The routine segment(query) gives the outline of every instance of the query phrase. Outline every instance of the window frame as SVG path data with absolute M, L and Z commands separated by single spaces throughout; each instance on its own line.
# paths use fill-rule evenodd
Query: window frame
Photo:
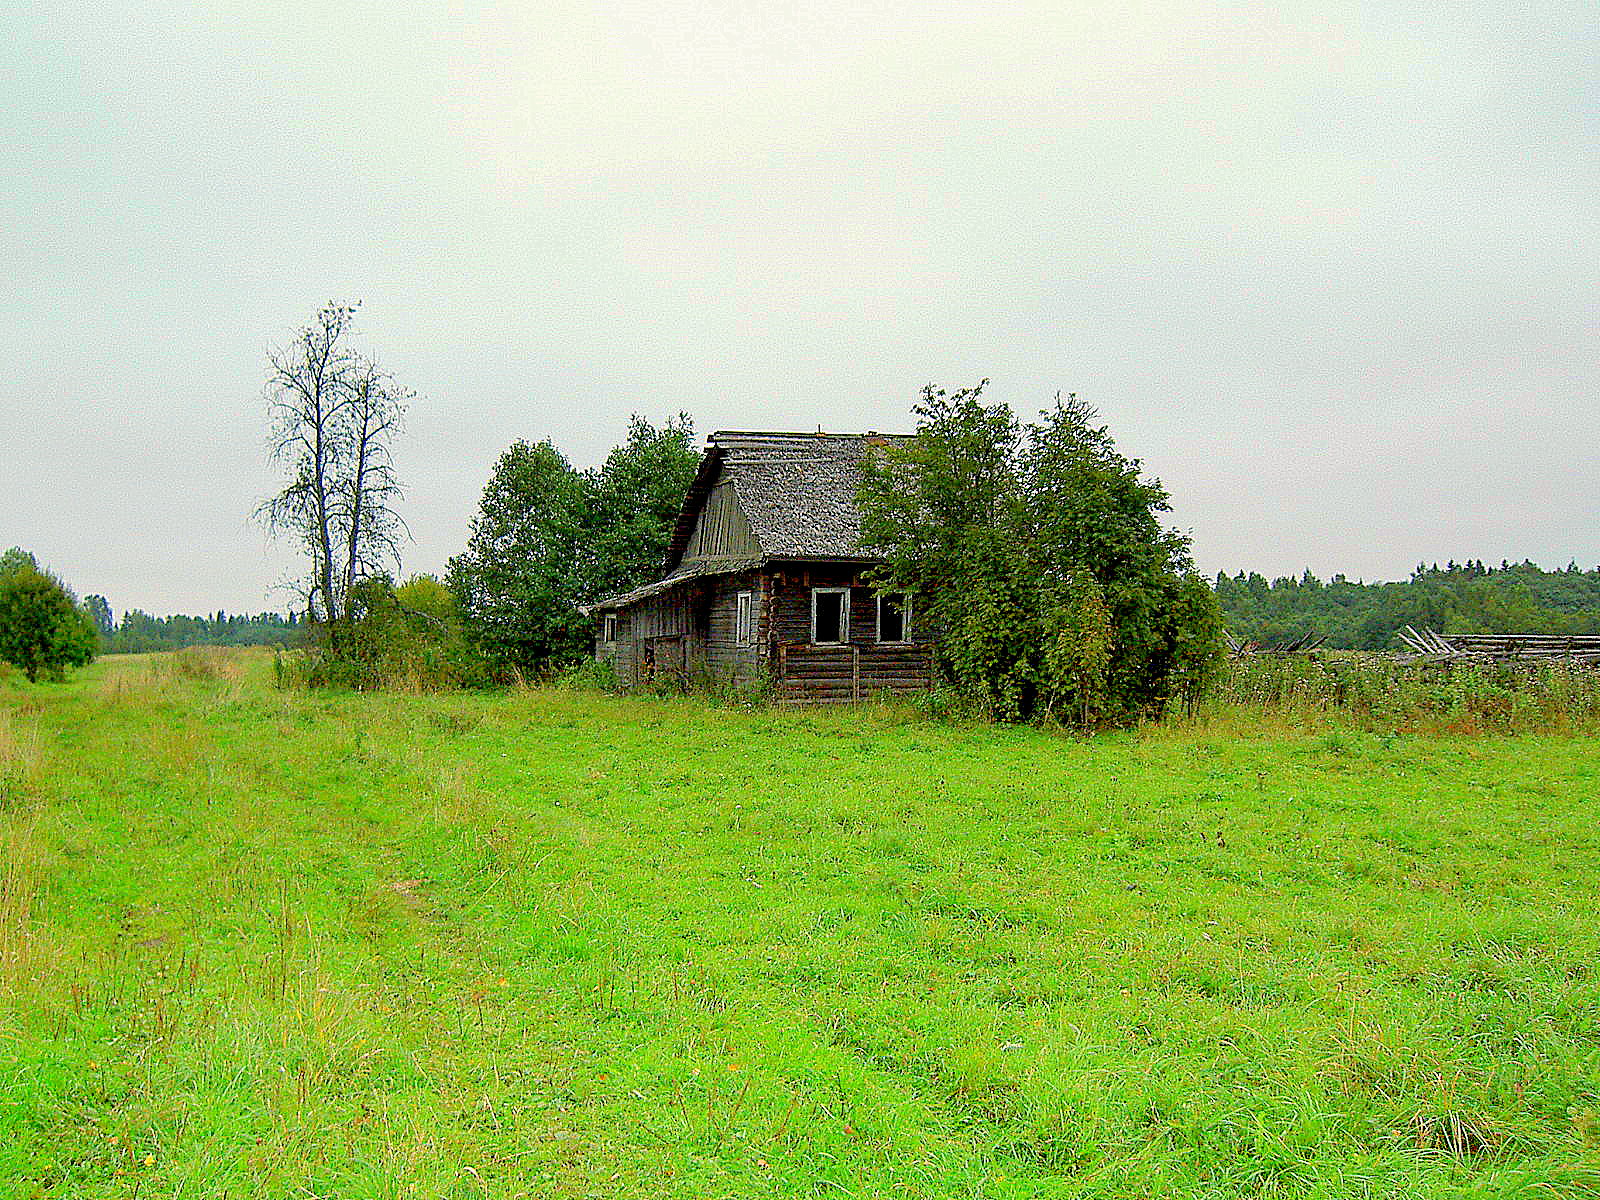
M 736 592 L 735 601 L 735 616 L 734 645 L 739 646 L 749 646 L 755 644 L 755 615 L 754 592 L 749 590 Z
M 848 645 L 850 640 L 850 589 L 847 585 L 833 587 L 811 587 L 811 646 L 841 646 Z M 817 639 L 818 596 L 827 594 L 840 596 L 840 635 L 838 640 L 824 642 Z
M 877 645 L 908 645 L 912 643 L 912 598 L 910 592 L 892 590 L 876 593 L 877 637 Z M 902 627 L 900 639 L 885 639 L 883 635 L 883 602 L 886 596 L 899 597 Z
M 602 619 L 601 640 L 603 644 L 614 644 L 617 640 L 619 622 L 618 613 L 604 613 Z

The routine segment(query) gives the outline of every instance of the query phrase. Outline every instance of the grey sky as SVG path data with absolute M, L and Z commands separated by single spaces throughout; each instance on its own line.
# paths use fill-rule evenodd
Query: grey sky
M 80 590 L 157 612 L 271 607 L 293 554 L 268 547 L 246 515 L 274 481 L 263 463 L 262 353 L 329 298 L 361 298 L 364 342 L 419 395 L 400 455 L 414 535 L 406 570 L 438 570 L 459 547 L 493 458 L 514 439 L 548 437 L 586 464 L 622 436 L 628 412 L 690 411 L 700 428 L 905 428 L 919 385 L 992 379 L 992 394 L 1029 413 L 1058 389 L 1079 391 L 1169 487 L 1202 567 L 1394 578 L 1435 557 L 1600 562 L 1600 4 L 833 4 L 823 3 L 497 4 L 10 4 L 0 13 L 0 545 L 27 545 Z

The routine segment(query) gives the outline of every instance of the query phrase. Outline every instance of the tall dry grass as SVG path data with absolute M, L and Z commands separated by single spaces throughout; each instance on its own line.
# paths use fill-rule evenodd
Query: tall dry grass
M 0 823 L 0 992 L 14 996 L 22 994 L 43 976 L 44 948 L 35 928 L 34 917 L 45 874 L 43 852 L 29 825 L 13 821 Z
M 1310 655 L 1257 655 L 1231 660 L 1208 696 L 1202 712 L 1214 719 L 1226 715 L 1258 718 L 1269 725 L 1335 720 L 1373 730 L 1464 735 L 1507 734 L 1587 734 L 1600 732 L 1600 669 L 1570 663 L 1406 664 L 1384 656 L 1351 652 Z
M 42 756 L 37 722 L 25 718 L 16 710 L 0 707 L 0 813 L 23 806 L 31 796 L 40 769 Z
M 111 656 L 102 661 L 103 669 L 93 682 L 93 688 L 98 697 L 115 702 L 141 702 L 164 695 L 170 695 L 196 684 L 211 685 L 238 696 L 245 691 L 257 664 L 264 657 L 258 652 L 229 647 L 206 646 L 159 653 Z
M 38 900 L 46 874 L 44 852 L 36 833 L 38 804 L 45 759 L 37 718 L 20 705 L 0 708 L 0 994 L 20 994 L 43 975 L 42 946 L 35 923 Z

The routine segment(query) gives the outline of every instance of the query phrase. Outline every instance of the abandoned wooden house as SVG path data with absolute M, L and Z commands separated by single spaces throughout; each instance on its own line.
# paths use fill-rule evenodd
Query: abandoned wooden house
M 770 686 L 779 699 L 808 702 L 841 702 L 926 689 L 931 681 L 930 635 L 907 593 L 871 588 L 863 578 L 880 561 L 862 547 L 857 497 L 864 454 L 895 439 L 882 435 L 721 432 L 713 434 L 673 530 L 662 579 L 588 607 L 596 623 L 595 655 L 627 686 L 668 673 L 749 687 Z

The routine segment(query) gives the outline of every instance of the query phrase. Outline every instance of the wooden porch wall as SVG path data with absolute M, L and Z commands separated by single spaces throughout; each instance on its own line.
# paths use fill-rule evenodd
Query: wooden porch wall
M 696 659 L 696 635 L 691 608 L 692 598 L 680 589 L 660 596 L 653 597 L 618 612 L 616 640 L 610 643 L 602 641 L 603 617 L 596 629 L 595 658 L 610 665 L 619 683 L 632 686 L 644 681 L 653 673 L 682 672 Z
M 637 682 L 639 668 L 637 639 L 633 636 L 630 611 L 624 611 L 617 614 L 616 641 L 608 643 L 602 640 L 603 620 L 597 625 L 595 655 L 597 661 L 609 665 L 620 683 L 630 685 Z
M 752 573 L 714 577 L 707 581 L 709 612 L 708 630 L 704 645 L 704 666 L 713 680 L 741 687 L 753 687 L 764 679 L 766 670 L 762 629 L 768 606 L 764 601 L 763 576 Z M 737 643 L 737 595 L 745 591 L 752 592 L 754 637 L 751 643 L 742 646 Z

